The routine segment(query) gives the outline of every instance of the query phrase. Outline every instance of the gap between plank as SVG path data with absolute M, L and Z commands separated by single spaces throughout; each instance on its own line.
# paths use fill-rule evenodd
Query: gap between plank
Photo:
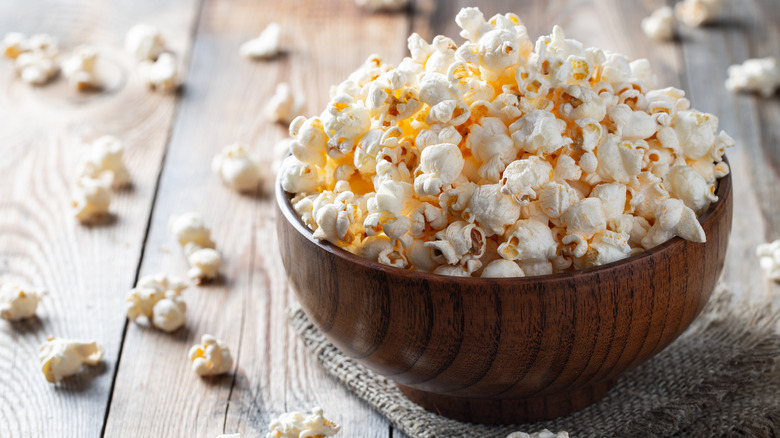
M 180 109 L 181 98 L 180 89 L 175 92 L 177 93 L 174 109 L 166 138 L 166 142 L 160 164 L 151 201 L 151 205 L 141 245 L 141 250 L 139 256 L 133 281 L 133 286 L 138 282 L 142 264 L 146 250 L 146 246 L 153 218 L 160 186 L 161 177 L 164 169 L 170 145 L 170 141 L 177 117 Z M 119 349 L 109 392 L 102 426 L 100 436 L 105 437 L 106 430 L 110 413 L 113 397 L 115 387 L 128 327 L 129 321 L 126 317 L 119 346 Z M 200 0 L 196 10 L 192 28 L 190 32 L 190 42 L 187 59 L 187 64 L 191 63 L 191 55 L 205 2 L 205 0 Z M 182 85 L 187 85 L 185 81 Z M 189 67 L 187 71 L 189 74 Z

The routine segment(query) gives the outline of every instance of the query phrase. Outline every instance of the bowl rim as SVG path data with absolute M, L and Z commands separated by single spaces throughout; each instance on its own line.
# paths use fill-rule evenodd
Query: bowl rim
M 410 280 L 446 283 L 456 283 L 474 286 L 486 286 L 490 285 L 503 286 L 513 285 L 517 286 L 543 282 L 551 282 L 596 275 L 619 269 L 628 264 L 670 251 L 688 241 L 676 236 L 653 248 L 617 261 L 602 265 L 578 270 L 542 275 L 518 277 L 458 277 L 411 270 L 386 265 L 366 259 L 328 242 L 313 238 L 313 232 L 303 222 L 293 209 L 290 201 L 294 195 L 283 190 L 280 179 L 281 173 L 278 173 L 275 180 L 275 195 L 278 207 L 285 219 L 289 223 L 312 244 L 331 255 L 367 269 L 378 270 L 387 275 L 403 277 Z M 718 200 L 710 205 L 707 210 L 697 219 L 703 225 L 721 214 L 732 191 L 731 171 L 717 180 L 718 186 L 716 193 Z M 728 160 L 724 154 L 723 160 L 728 165 Z

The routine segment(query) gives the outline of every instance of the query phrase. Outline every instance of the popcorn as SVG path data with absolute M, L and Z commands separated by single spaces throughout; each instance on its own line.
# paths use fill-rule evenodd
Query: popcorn
M 182 247 L 190 243 L 196 244 L 197 246 L 207 248 L 213 248 L 214 244 L 210 236 L 210 231 L 205 225 L 200 215 L 194 212 L 190 212 L 177 216 L 173 216 L 169 222 L 169 231 L 177 240 Z
M 27 38 L 24 34 L 17 32 L 11 32 L 6 34 L 2 41 L 0 41 L 0 50 L 5 57 L 14 60 L 22 53 L 28 50 L 28 43 Z
M 259 36 L 244 43 L 240 46 L 239 52 L 243 57 L 258 59 L 267 59 L 272 58 L 279 54 L 280 50 L 280 42 L 281 28 L 278 23 L 272 22 L 267 26 Z
M 542 275 L 606 264 L 635 254 L 678 234 L 696 242 L 703 238 L 691 221 L 714 201 L 717 179 L 729 173 L 722 155 L 735 141 L 717 128 L 717 117 L 691 109 L 683 91 L 672 87 L 656 89 L 656 77 L 646 59 L 632 60 L 619 54 L 585 46 L 567 37 L 559 26 L 532 44 L 521 20 L 513 14 L 496 15 L 487 20 L 477 8 L 463 8 L 455 18 L 466 41 L 459 47 L 452 39 L 438 35 L 430 43 L 413 33 L 408 40 L 410 56 L 392 67 L 373 54 L 343 82 L 331 88 L 330 101 L 319 117 L 297 117 L 290 125 L 289 155 L 282 165 L 279 176 L 283 189 L 294 194 L 291 205 L 314 236 L 368 259 L 394 267 L 451 276 Z
M 741 64 L 731 65 L 728 69 L 728 77 L 725 82 L 726 88 L 731 91 L 752 91 L 757 92 L 763 97 L 768 97 L 772 96 L 780 85 L 780 67 L 778 67 L 777 59 L 773 57 L 760 58 L 748 59 Z
M 144 83 L 151 89 L 155 91 L 166 92 L 170 92 L 175 91 L 179 84 L 178 81 L 179 69 L 176 57 L 172 53 L 165 52 L 158 55 L 155 61 L 145 60 L 140 62 L 138 66 L 139 75 Z
M 697 27 L 709 22 L 719 14 L 722 7 L 722 0 L 683 0 L 675 5 L 674 12 L 678 20 L 691 27 Z
M 542 431 L 530 434 L 522 432 L 514 432 L 508 435 L 506 438 L 570 438 L 567 432 L 563 431 L 555 433 L 552 432 L 547 429 L 543 429 Z
M 760 265 L 770 279 L 777 282 L 780 282 L 780 240 L 775 240 L 775 241 L 758 245 L 756 249 L 756 254 L 759 258 Z
M 15 61 L 15 69 L 22 80 L 32 85 L 42 85 L 48 82 L 56 75 L 59 70 L 57 59 L 59 55 L 59 49 L 56 39 L 46 34 L 37 34 L 28 38 L 21 33 L 11 32 L 5 36 L 0 46 L 4 56 Z
M 104 351 L 102 346 L 93 341 L 72 340 L 49 337 L 47 341 L 40 346 L 40 351 L 39 358 L 43 372 L 47 380 L 51 383 L 55 383 L 66 377 L 70 376 L 78 372 L 82 365 L 85 364 L 93 366 L 98 364 L 103 357 Z
M 196 284 L 216 278 L 222 263 L 222 257 L 220 252 L 214 249 L 215 245 L 210 236 L 210 231 L 205 225 L 200 215 L 191 212 L 172 217 L 169 222 L 169 231 L 177 240 L 182 247 L 191 269 L 188 271 L 188 275 Z
M 92 142 L 88 153 L 82 158 L 78 172 L 81 176 L 95 179 L 100 177 L 103 173 L 107 173 L 111 175 L 112 186 L 117 187 L 123 187 L 129 185 L 130 181 L 129 173 L 122 159 L 124 150 L 122 142 L 118 138 L 108 135 L 100 137 Z
M 13 283 L 5 283 L 0 288 L 0 317 L 12 321 L 16 321 L 34 316 L 38 305 L 42 296 L 47 292 Z
M 274 95 L 270 98 L 266 107 L 266 112 L 272 121 L 277 122 L 289 123 L 297 117 L 301 115 L 304 104 L 301 98 L 294 95 L 290 87 L 286 82 L 278 84 Z
M 643 19 L 641 23 L 642 31 L 649 37 L 658 40 L 671 40 L 674 36 L 674 13 L 671 7 L 665 6 L 654 11 L 650 16 Z
M 312 414 L 308 416 L 302 413 L 296 412 L 285 413 L 270 422 L 270 431 L 266 434 L 265 438 L 322 438 L 336 435 L 340 430 L 340 426 L 323 417 L 323 410 L 318 407 L 312 408 Z
M 212 159 L 212 170 L 218 174 L 224 183 L 238 191 L 250 191 L 256 189 L 261 179 L 261 173 L 259 165 L 255 160 L 251 158 L 248 151 L 243 144 L 237 143 L 226 146 L 219 154 Z
M 97 52 L 95 48 L 91 46 L 80 46 L 76 48 L 71 56 L 62 63 L 62 70 L 70 85 L 78 91 L 82 91 L 100 88 L 100 82 L 95 67 L 97 56 Z
M 156 327 L 167 332 L 175 331 L 185 323 L 186 304 L 179 294 L 188 286 L 177 277 L 169 277 L 164 274 L 156 274 L 141 278 L 134 289 L 130 290 L 126 299 L 126 308 L 128 319 L 134 321 L 143 315 Z
M 222 341 L 217 339 L 211 335 L 205 334 L 201 336 L 201 343 L 193 346 L 189 351 L 188 355 L 192 363 L 192 368 L 195 373 L 201 376 L 206 376 L 217 375 L 229 372 L 233 365 L 233 359 L 228 348 Z
M 151 25 L 142 23 L 133 26 L 127 33 L 125 39 L 125 50 L 130 53 L 139 61 L 155 61 L 162 53 L 166 51 L 165 42 L 159 29 Z
M 109 208 L 112 197 L 112 192 L 106 183 L 100 180 L 87 177 L 80 177 L 78 181 L 73 197 L 72 204 L 73 213 L 76 218 L 83 223 L 90 223 L 109 213 Z

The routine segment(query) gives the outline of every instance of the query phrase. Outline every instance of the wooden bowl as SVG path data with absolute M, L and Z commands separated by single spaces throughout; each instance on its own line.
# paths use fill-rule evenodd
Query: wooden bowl
M 290 196 L 276 183 L 278 211 L 276 222 L 283 264 L 305 312 L 326 337 L 343 352 L 374 371 L 394 380 L 407 397 L 429 410 L 459 420 L 489 423 L 524 423 L 557 417 L 580 409 L 598 400 L 612 387 L 621 373 L 651 358 L 678 337 L 698 315 L 709 298 L 723 268 L 732 220 L 731 178 L 727 176 L 719 180 L 718 199 L 700 219 L 707 237 L 707 243 L 692 243 L 677 237 L 651 250 L 617 262 L 586 270 L 526 278 L 458 278 L 409 271 L 378 264 L 316 239 L 290 206 Z

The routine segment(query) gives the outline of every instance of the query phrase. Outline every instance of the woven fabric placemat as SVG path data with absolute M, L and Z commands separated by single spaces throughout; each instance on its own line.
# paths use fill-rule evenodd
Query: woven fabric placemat
M 391 381 L 367 369 L 342 353 L 327 340 L 300 308 L 289 310 L 291 323 L 309 351 L 314 354 L 328 372 L 410 437 L 481 437 L 504 437 L 514 431 L 537 432 L 546 428 L 553 432 L 567 431 L 571 437 L 617 437 L 676 436 L 693 437 L 726 436 L 772 437 L 780 435 L 780 337 L 778 333 L 779 310 L 772 306 L 736 305 L 732 296 L 721 289 L 716 291 L 704 311 L 681 337 L 652 359 L 623 375 L 613 389 L 600 401 L 582 410 L 554 420 L 518 426 L 495 426 L 472 424 L 449 419 L 427 411 L 408 400 Z

